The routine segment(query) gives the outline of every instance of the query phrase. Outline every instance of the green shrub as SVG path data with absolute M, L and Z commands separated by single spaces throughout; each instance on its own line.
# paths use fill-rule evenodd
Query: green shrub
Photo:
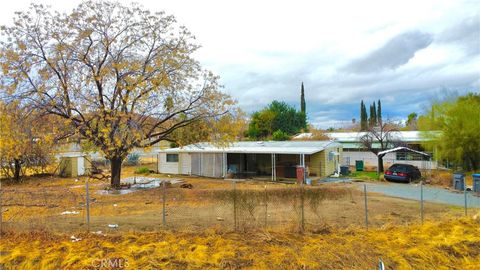
M 149 173 L 150 169 L 147 167 L 140 167 L 136 169 L 135 172 L 135 173 L 140 174 L 145 174 Z
M 275 141 L 285 141 L 290 139 L 289 135 L 281 130 L 279 130 L 275 131 L 272 135 L 272 139 Z

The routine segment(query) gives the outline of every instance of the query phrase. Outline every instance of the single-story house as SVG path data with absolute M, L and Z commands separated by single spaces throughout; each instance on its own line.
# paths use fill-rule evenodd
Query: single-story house
M 365 166 L 370 167 L 378 167 L 378 156 L 368 150 L 361 144 L 360 139 L 367 132 L 331 132 L 324 134 L 332 140 L 339 142 L 343 147 L 343 153 L 341 163 L 341 165 L 355 166 L 356 161 L 362 160 Z M 383 158 L 385 168 L 386 168 L 395 163 L 411 164 L 421 169 L 437 169 L 437 161 L 425 157 L 427 156 L 411 151 L 393 151 L 386 154 Z M 399 131 L 394 133 L 395 139 L 404 143 L 405 147 L 421 152 L 425 152 L 421 144 L 427 139 L 418 131 Z M 311 136 L 314 136 L 310 133 L 301 133 L 294 137 L 295 140 L 307 139 Z M 380 143 L 374 143 L 373 146 L 377 145 L 380 149 Z M 427 152 L 431 158 L 433 154 Z
M 278 179 L 289 179 L 296 178 L 296 170 L 297 166 L 305 167 L 309 178 L 321 178 L 334 174 L 338 169 L 342 153 L 342 144 L 332 141 L 246 141 L 230 143 L 224 146 L 207 143 L 200 143 L 188 145 L 183 147 L 160 150 L 158 160 L 158 171 L 161 173 L 194 175 L 218 178 L 243 178 L 270 179 L 274 181 Z

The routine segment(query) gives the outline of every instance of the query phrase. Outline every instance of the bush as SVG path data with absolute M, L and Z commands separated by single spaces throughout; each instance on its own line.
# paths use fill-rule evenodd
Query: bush
M 138 165 L 140 160 L 140 155 L 137 153 L 132 153 L 128 155 L 126 160 L 126 164 L 129 165 Z
M 150 171 L 151 170 L 147 167 L 140 167 L 136 169 L 135 172 L 135 173 L 140 174 L 148 174 Z
M 290 139 L 290 138 L 287 133 L 286 133 L 281 130 L 278 130 L 273 133 L 272 138 L 275 141 L 285 141 Z

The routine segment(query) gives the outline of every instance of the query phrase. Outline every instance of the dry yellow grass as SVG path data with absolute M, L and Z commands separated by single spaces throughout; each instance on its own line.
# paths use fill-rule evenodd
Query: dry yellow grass
M 384 261 L 388 269 L 477 269 L 480 264 L 480 221 L 473 219 L 463 219 L 438 223 L 429 223 L 423 226 L 402 226 L 371 230 L 351 229 L 343 230 L 327 228 L 320 234 L 305 234 L 253 232 L 249 234 L 225 233 L 210 230 L 198 233 L 184 232 L 132 233 L 104 236 L 89 234 L 75 235 L 82 240 L 73 243 L 68 235 L 41 233 L 3 235 L 0 247 L 1 256 L 0 265 L 3 269 L 100 269 L 102 261 L 108 270 L 114 263 L 128 265 L 127 269 L 375 269 L 380 258 Z

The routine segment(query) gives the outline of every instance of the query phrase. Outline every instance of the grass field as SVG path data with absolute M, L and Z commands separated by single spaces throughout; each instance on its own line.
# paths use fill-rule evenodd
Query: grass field
M 76 235 L 78 241 L 72 242 L 69 234 L 33 233 L 25 234 L 11 233 L 3 235 L 0 247 L 0 264 L 3 269 L 375 269 L 380 258 L 389 269 L 477 269 L 480 261 L 480 222 L 474 218 L 461 220 L 430 223 L 423 226 L 413 226 L 387 227 L 368 231 L 355 229 L 336 229 L 327 227 L 317 234 L 297 234 L 276 232 L 228 233 L 211 230 L 191 232 L 177 232 L 171 231 L 151 233 L 128 233 L 120 235 L 96 235 L 83 233 Z

